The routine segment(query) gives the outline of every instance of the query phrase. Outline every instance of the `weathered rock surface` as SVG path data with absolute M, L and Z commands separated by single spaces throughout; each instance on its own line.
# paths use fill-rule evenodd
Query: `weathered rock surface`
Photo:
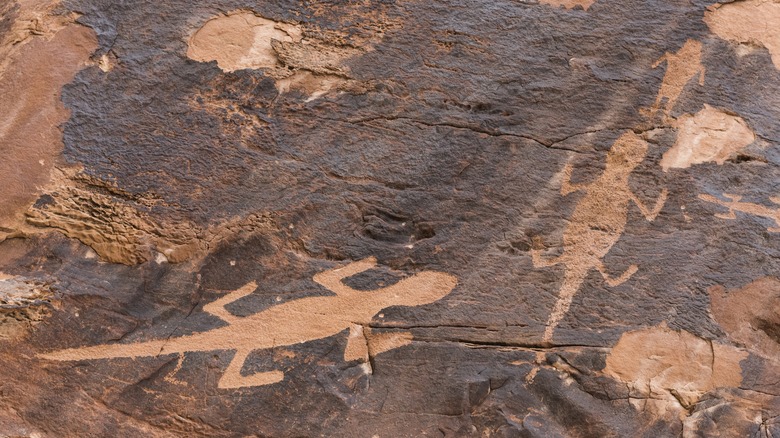
M 469 1 L 370 0 L 322 2 L 19 0 L 0 3 L 0 267 L 0 436 L 56 437 L 177 436 L 509 437 L 768 436 L 780 435 L 780 20 L 778 1 Z

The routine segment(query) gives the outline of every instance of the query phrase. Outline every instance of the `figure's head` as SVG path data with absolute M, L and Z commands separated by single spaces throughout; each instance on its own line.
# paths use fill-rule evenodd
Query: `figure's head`
M 627 132 L 617 139 L 610 150 L 607 155 L 607 165 L 631 168 L 632 169 L 641 163 L 644 159 L 647 153 L 648 145 L 646 141 L 633 132 Z
M 390 295 L 391 300 L 393 305 L 410 306 L 416 306 L 433 303 L 446 296 L 453 290 L 457 283 L 457 278 L 451 275 L 439 272 L 423 272 L 403 280 L 388 288 L 387 291 Z

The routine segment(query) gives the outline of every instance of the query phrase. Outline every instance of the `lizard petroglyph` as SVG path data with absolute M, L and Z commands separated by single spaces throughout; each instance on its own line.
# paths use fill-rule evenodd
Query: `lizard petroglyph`
M 721 200 L 713 196 L 705 194 L 698 195 L 700 199 L 726 207 L 729 211 L 725 214 L 717 214 L 714 216 L 725 219 L 736 219 L 736 211 L 746 213 L 757 216 L 768 218 L 773 220 L 777 226 L 767 228 L 769 232 L 780 232 L 780 208 L 773 209 L 759 204 L 740 202 L 742 196 L 723 193 L 723 196 L 729 200 Z M 776 205 L 780 206 L 780 197 L 770 197 L 770 200 Z
M 584 191 L 585 195 L 576 207 L 563 234 L 563 254 L 551 260 L 543 259 L 540 249 L 535 248 L 531 250 L 534 268 L 565 264 L 564 280 L 559 290 L 559 297 L 548 320 L 542 341 L 548 345 L 552 340 L 553 332 L 570 307 L 573 298 L 592 268 L 598 270 L 609 286 L 617 286 L 629 279 L 637 270 L 637 265 L 631 265 L 623 274 L 614 278 L 609 276 L 603 264 L 602 259 L 623 234 L 626 225 L 629 205 L 633 201 L 648 221 L 653 221 L 665 203 L 668 192 L 663 189 L 653 208 L 649 210 L 631 190 L 628 183 L 629 175 L 645 158 L 648 146 L 646 141 L 629 130 L 616 140 L 607 155 L 606 168 L 599 178 L 587 186 L 575 186 L 570 183 L 572 167 L 568 163 L 563 171 L 564 177 L 560 194 L 567 195 L 576 191 Z
M 75 361 L 118 358 L 153 357 L 190 352 L 222 350 L 234 350 L 235 354 L 218 384 L 218 388 L 236 388 L 271 384 L 283 380 L 285 374 L 278 370 L 258 373 L 246 376 L 240 374 L 246 358 L 254 350 L 293 345 L 332 336 L 348 328 L 354 332 L 369 324 L 372 318 L 383 309 L 392 306 L 417 306 L 435 302 L 450 293 L 457 284 L 455 276 L 439 272 L 421 272 L 387 287 L 371 291 L 355 290 L 345 285 L 341 280 L 372 268 L 376 265 L 376 260 L 372 257 L 314 275 L 312 280 L 337 294 L 333 296 L 309 297 L 291 301 L 245 317 L 238 317 L 228 312 L 224 306 L 254 292 L 257 285 L 253 282 L 204 306 L 203 310 L 222 319 L 228 325 L 208 331 L 175 338 L 123 344 L 109 344 L 67 349 L 37 355 L 42 358 L 60 361 Z M 348 342 L 358 340 L 366 342 L 362 336 L 350 336 Z M 348 344 L 347 353 L 352 350 Z

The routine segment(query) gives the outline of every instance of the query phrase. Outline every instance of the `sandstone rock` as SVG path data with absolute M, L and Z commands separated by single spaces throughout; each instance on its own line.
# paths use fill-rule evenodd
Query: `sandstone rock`
M 0 206 L 0 436 L 510 437 L 769 436 L 780 433 L 777 284 L 780 267 L 780 81 L 773 24 L 778 2 L 626 1 L 420 1 L 304 2 L 20 0 L 0 4 Z

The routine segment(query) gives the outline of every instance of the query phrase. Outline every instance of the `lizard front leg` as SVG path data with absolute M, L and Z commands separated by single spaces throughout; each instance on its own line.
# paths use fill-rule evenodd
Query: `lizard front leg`
M 663 207 L 667 199 L 668 191 L 665 187 L 661 192 L 660 196 L 658 197 L 654 206 L 652 210 L 648 210 L 646 206 L 642 202 L 633 192 L 628 192 L 631 199 L 637 206 L 640 210 L 646 219 L 651 222 L 655 219 L 658 214 Z
M 279 382 L 284 379 L 284 373 L 277 370 L 273 371 L 256 373 L 251 375 L 245 376 L 241 374 L 241 370 L 251 350 L 237 350 L 228 367 L 219 381 L 218 387 L 224 389 L 233 389 L 245 387 L 260 386 L 267 385 Z
M 236 290 L 231 292 L 220 298 L 203 306 L 204 311 L 220 318 L 226 322 L 230 323 L 236 320 L 238 318 L 226 310 L 224 306 L 231 303 L 252 293 L 257 288 L 257 284 L 253 281 Z
M 318 273 L 313 276 L 313 281 L 334 292 L 338 293 L 349 288 L 341 282 L 341 280 L 373 268 L 377 265 L 376 257 L 369 257 L 359 261 L 353 262 L 345 266 L 328 270 L 323 272 Z

